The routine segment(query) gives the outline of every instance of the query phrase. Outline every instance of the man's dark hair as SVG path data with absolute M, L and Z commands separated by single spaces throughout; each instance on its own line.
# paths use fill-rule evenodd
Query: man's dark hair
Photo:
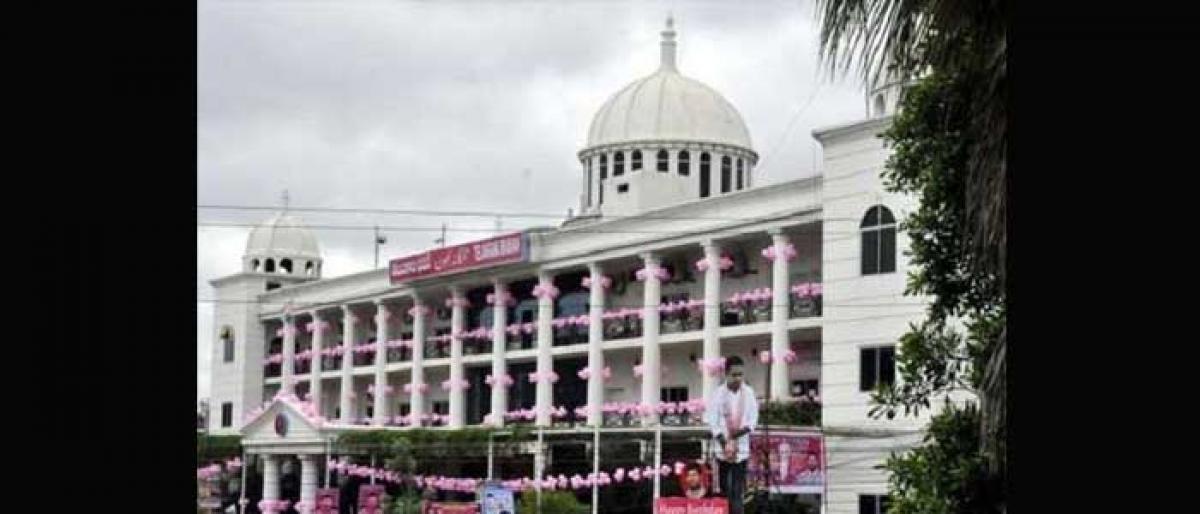
M 685 474 L 689 472 L 694 470 L 703 475 L 703 469 L 699 462 L 691 461 L 685 464 Z
M 744 365 L 743 360 L 739 356 L 734 355 L 727 357 L 725 362 L 726 366 L 726 370 L 733 366 L 739 366 Z

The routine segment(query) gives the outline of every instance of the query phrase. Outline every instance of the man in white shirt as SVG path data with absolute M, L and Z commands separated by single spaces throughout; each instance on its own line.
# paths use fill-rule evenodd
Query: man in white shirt
M 746 467 L 750 452 L 750 434 L 757 423 L 758 406 L 753 389 L 743 383 L 744 369 L 742 360 L 737 355 L 726 358 L 725 380 L 714 392 L 707 407 L 708 421 L 711 432 L 717 443 L 718 469 L 720 489 L 729 501 L 730 514 L 742 514 L 746 477 Z

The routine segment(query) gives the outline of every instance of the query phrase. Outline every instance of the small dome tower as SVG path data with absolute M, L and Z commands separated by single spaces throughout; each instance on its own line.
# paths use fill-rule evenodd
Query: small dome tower
M 287 213 L 286 200 L 284 209 L 252 230 L 249 236 L 243 259 L 243 269 L 244 273 L 262 274 L 307 280 L 315 280 L 321 277 L 322 260 L 317 239 L 311 230 L 307 228 L 299 217 Z

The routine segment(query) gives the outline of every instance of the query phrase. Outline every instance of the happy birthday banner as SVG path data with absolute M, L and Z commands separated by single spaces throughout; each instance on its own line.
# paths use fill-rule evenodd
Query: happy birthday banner
M 545 490 L 572 489 L 576 490 L 607 486 L 623 482 L 627 479 L 634 483 L 645 480 L 652 481 L 655 476 L 668 477 L 672 474 L 682 475 L 686 466 L 684 462 L 678 460 L 673 466 L 663 465 L 657 469 L 653 466 L 637 467 L 629 469 L 617 468 L 611 472 L 603 471 L 582 476 L 578 474 L 568 477 L 562 473 L 556 476 L 549 475 L 540 480 L 527 477 L 498 481 L 504 488 L 517 492 L 533 490 L 539 485 Z M 487 480 L 480 478 L 448 477 L 437 475 L 406 475 L 385 469 L 351 464 L 343 461 L 333 460 L 330 465 L 332 470 L 351 476 L 370 478 L 390 483 L 399 484 L 412 481 L 418 488 L 431 487 L 438 490 L 473 493 Z

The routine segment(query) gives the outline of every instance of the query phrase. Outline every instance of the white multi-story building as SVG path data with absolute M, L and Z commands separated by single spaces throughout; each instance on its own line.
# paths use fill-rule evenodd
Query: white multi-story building
M 535 426 L 550 427 L 554 408 L 580 409 L 580 427 L 603 425 L 602 404 L 620 402 L 650 403 L 705 398 L 721 379 L 697 365 L 735 354 L 747 363 L 747 380 L 763 398 L 786 399 L 819 391 L 826 456 L 826 490 L 820 501 L 825 512 L 857 512 L 861 500 L 886 493 L 886 476 L 876 468 L 890 451 L 914 443 L 926 418 L 870 419 L 869 388 L 894 378 L 895 342 L 910 323 L 923 317 L 923 302 L 903 295 L 908 264 L 896 222 L 915 207 L 913 199 L 885 192 L 879 176 L 888 153 L 877 135 L 887 126 L 896 97 L 893 91 L 871 91 L 867 118 L 813 132 L 823 148 L 822 165 L 813 178 L 761 186 L 752 179 L 758 156 L 738 111 L 715 90 L 680 73 L 676 66 L 674 32 L 669 22 L 663 35 L 661 68 L 618 91 L 597 112 L 581 152 L 579 214 L 556 228 L 537 229 L 394 260 L 389 268 L 324 279 L 318 240 L 296 216 L 282 212 L 251 232 L 241 272 L 211 281 L 216 294 L 210 433 L 242 434 L 250 452 L 266 455 L 264 498 L 278 498 L 279 455 L 299 455 L 303 498 L 312 499 L 329 438 L 346 430 L 435 424 L 451 428 L 511 422 L 511 411 L 534 409 Z M 306 417 L 289 402 L 271 401 L 280 392 L 310 399 L 313 410 Z M 777 358 L 769 378 L 759 358 L 764 350 Z M 643 427 L 659 427 L 656 414 L 643 417 Z M 791 351 L 795 362 L 779 363 Z

